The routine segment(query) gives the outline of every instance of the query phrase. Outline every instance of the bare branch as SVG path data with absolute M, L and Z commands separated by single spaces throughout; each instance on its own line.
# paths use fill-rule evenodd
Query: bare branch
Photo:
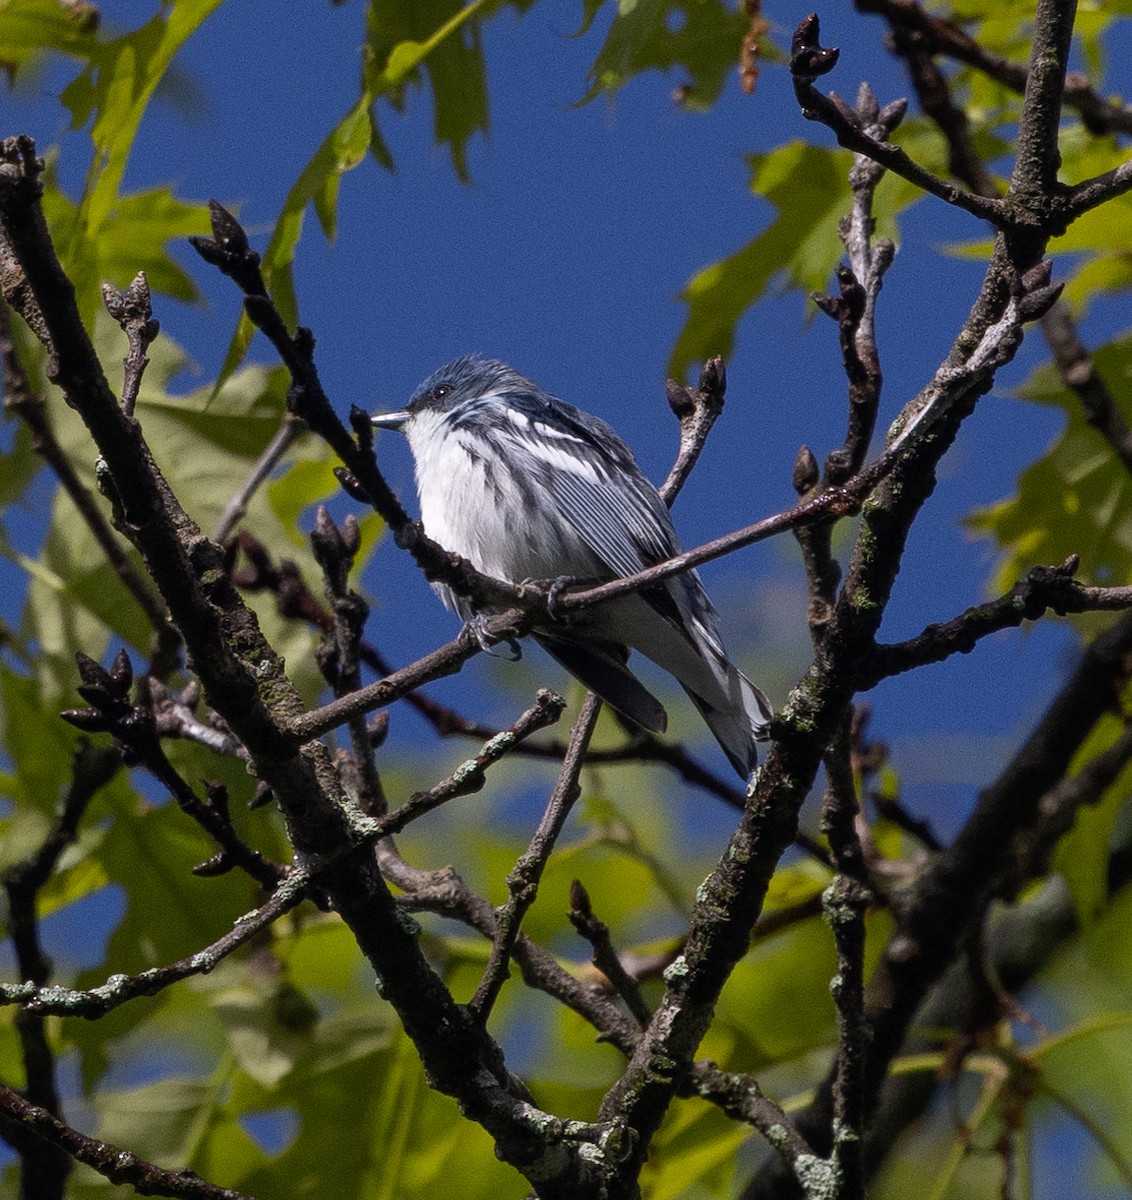
M 366 831 L 369 836 L 384 837 L 399 832 L 411 822 L 452 799 L 477 792 L 484 786 L 486 769 L 512 751 L 531 734 L 558 721 L 565 707 L 565 699 L 545 688 L 537 692 L 535 704 L 529 708 L 507 729 L 491 736 L 478 755 L 460 764 L 451 775 L 427 791 L 415 794 L 405 803 L 384 816 L 377 817 Z
M 1014 62 L 984 48 L 956 24 L 928 12 L 915 0 L 855 0 L 857 9 L 864 13 L 878 13 L 885 17 L 895 32 L 915 35 L 922 43 L 926 55 L 946 55 L 970 66 L 1018 93 L 1025 92 L 1029 71 L 1025 64 Z M 1071 71 L 1066 78 L 1064 101 L 1067 107 L 1079 112 L 1087 129 L 1094 134 L 1117 132 L 1132 133 L 1132 106 L 1101 97 L 1089 84 L 1087 76 Z M 964 172 L 952 168 L 960 178 L 965 178 Z M 905 53 L 898 43 L 898 52 Z M 930 115 L 936 115 L 925 106 Z
M 817 1168 L 821 1161 L 781 1107 L 764 1094 L 754 1076 L 720 1071 L 713 1062 L 696 1063 L 690 1074 L 689 1090 L 723 1109 L 729 1115 L 755 1127 L 780 1154 L 792 1170 L 799 1171 L 804 1168 Z
M 91 707 L 64 711 L 61 716 L 72 724 L 89 732 L 110 732 L 122 746 L 127 764 L 144 766 L 170 793 L 184 812 L 202 826 L 220 847 L 219 853 L 194 869 L 200 874 L 217 875 L 238 866 L 269 891 L 275 890 L 286 870 L 243 843 L 229 819 L 227 790 L 222 784 L 206 784 L 207 799 L 203 802 L 168 760 L 160 741 L 153 711 L 142 705 L 130 703 L 129 696 L 133 676 L 127 652 L 122 648 L 109 672 L 83 653 L 77 655 L 78 668 L 83 681 L 78 690 Z
M 804 117 L 821 122 L 831 129 L 840 145 L 869 158 L 930 194 L 985 220 L 1001 230 L 1011 228 L 1016 220 L 1008 208 L 999 201 L 968 192 L 934 175 L 914 162 L 901 147 L 869 135 L 861 126 L 853 110 L 834 94 L 827 98 L 813 86 L 813 60 L 815 55 L 836 56 L 836 51 L 822 49 L 819 45 L 819 23 L 815 14 L 810 14 L 798 27 L 794 34 L 791 69 L 796 95 Z M 831 69 L 835 62 L 825 57 L 821 74 Z
M 613 946 L 609 927 L 594 914 L 588 893 L 580 881 L 574 880 L 571 886 L 569 919 L 579 934 L 591 943 L 593 950 L 593 965 L 605 976 L 614 992 L 619 996 L 642 1028 L 647 1027 L 651 1018 L 651 1013 L 643 998 L 638 981 L 628 972 Z
M 1128 161 L 1107 172 L 1069 188 L 1065 200 L 1065 207 L 1068 222 L 1097 207 L 1132 190 L 1132 161 Z
M 1022 201 L 1039 219 L 1048 213 L 1052 202 L 1060 198 L 1063 189 L 1058 179 L 1061 158 L 1058 143 L 1062 104 L 1077 0 L 1038 0 L 1034 21 L 1030 61 L 1018 131 L 1016 156 L 1007 201 Z M 1047 234 L 1061 231 L 1050 227 Z
M 287 451 L 305 428 L 301 420 L 292 414 L 287 412 L 280 428 L 265 449 L 242 485 L 227 503 L 212 533 L 212 540 L 221 543 L 226 541 L 247 511 L 247 507 L 255 493 L 270 476 Z
M 207 947 L 171 964 L 147 970 L 133 976 L 115 975 L 99 986 L 84 991 L 57 987 L 38 987 L 32 984 L 0 985 L 0 1004 L 19 1004 L 27 1012 L 39 1015 L 79 1016 L 90 1019 L 98 1018 L 123 1004 L 140 997 L 156 995 L 168 987 L 189 977 L 209 973 L 225 958 L 254 938 L 277 919 L 297 906 L 307 895 L 312 878 L 303 871 L 291 870 L 264 905 L 237 919 L 232 930 Z
M 1093 611 L 1119 611 L 1132 607 L 1132 587 L 1091 587 L 1080 584 L 1072 578 L 1079 560 L 1074 556 L 1059 566 L 1035 567 L 1006 594 L 993 601 L 970 608 L 951 621 L 930 625 L 919 635 L 903 643 L 876 646 L 861 672 L 860 685 L 864 690 L 874 686 L 882 679 L 932 662 L 942 661 L 953 654 L 970 652 L 981 638 L 1002 629 L 1016 627 L 1028 620 L 1037 620 L 1049 610 L 1061 615 Z
M 680 422 L 680 450 L 667 478 L 658 490 L 667 504 L 671 506 L 695 465 L 715 422 L 722 413 L 726 386 L 726 375 L 723 359 L 716 357 L 706 363 L 701 372 L 697 389 L 686 388 L 672 381 L 668 382 L 667 395 L 670 406 Z
M 601 710 L 601 700 L 588 692 L 571 733 L 570 744 L 548 804 L 527 849 L 507 877 L 509 900 L 499 913 L 498 930 L 484 974 L 469 1007 L 479 1023 L 485 1023 L 508 975 L 508 965 L 523 917 L 535 900 L 542 874 L 567 817 L 580 792 L 579 779 L 587 748 Z
M 86 1136 L 61 1121 L 46 1109 L 30 1102 L 5 1084 L 0 1083 L 0 1112 L 20 1128 L 64 1152 L 71 1158 L 90 1167 L 113 1183 L 132 1186 L 140 1194 L 187 1198 L 191 1200 L 254 1200 L 246 1194 L 209 1183 L 190 1170 L 171 1171 L 159 1167 L 114 1144 Z
M 1042 319 L 1042 330 L 1064 383 L 1074 392 L 1080 401 L 1086 421 L 1101 433 L 1128 472 L 1132 474 L 1132 432 L 1107 384 L 1097 371 L 1091 355 L 1078 336 L 1074 321 L 1064 305 L 1059 303 Z
M 481 647 L 475 635 L 465 627 L 454 639 L 409 665 L 394 671 L 383 679 L 372 683 L 316 709 L 296 715 L 289 724 L 290 740 L 297 745 L 306 744 L 358 716 L 389 705 L 428 682 L 456 673 L 468 659 L 480 652 Z M 516 613 L 511 611 L 489 621 L 490 630 L 514 635 L 516 631 Z

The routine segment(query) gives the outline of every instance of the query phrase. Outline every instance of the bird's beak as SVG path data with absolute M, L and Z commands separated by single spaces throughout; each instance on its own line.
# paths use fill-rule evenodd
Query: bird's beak
M 370 419 L 372 424 L 379 428 L 390 429 L 398 431 L 403 431 L 410 418 L 410 413 L 406 410 L 384 414 L 375 414 Z

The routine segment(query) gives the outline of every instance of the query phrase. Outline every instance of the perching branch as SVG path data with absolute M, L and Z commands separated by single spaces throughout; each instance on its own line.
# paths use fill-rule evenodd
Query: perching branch
M 50 350 L 49 372 L 87 424 L 105 462 L 120 520 L 134 541 L 186 641 L 209 702 L 247 748 L 261 780 L 273 789 L 300 861 L 332 856 L 352 844 L 351 809 L 326 746 L 308 739 L 300 747 L 283 729 L 303 708 L 278 659 L 227 577 L 220 549 L 206 540 L 177 502 L 150 455 L 137 422 L 119 407 L 81 323 L 72 286 L 55 257 L 40 205 L 43 167 L 29 138 L 8 139 L 0 149 L 0 220 L 11 255 L 20 262 L 28 285 L 25 309 Z M 546 1197 L 577 1196 L 591 1190 L 594 1168 L 567 1136 L 566 1125 L 552 1122 L 531 1106 L 526 1088 L 505 1068 L 501 1050 L 453 999 L 426 959 L 376 868 L 361 861 L 358 871 L 328 875 L 324 888 L 382 982 L 383 993 L 397 1011 L 436 1088 L 461 1098 L 465 1114 L 481 1123 L 495 1139 L 500 1154 L 535 1181 Z

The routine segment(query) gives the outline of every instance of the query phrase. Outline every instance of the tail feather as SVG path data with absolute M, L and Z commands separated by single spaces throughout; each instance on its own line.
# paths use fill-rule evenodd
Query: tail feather
M 767 697 L 726 659 L 720 659 L 717 664 L 724 679 L 728 702 L 724 705 L 707 700 L 684 684 L 684 689 L 703 718 L 730 762 L 739 775 L 745 778 L 753 771 L 758 761 L 757 742 L 767 740 L 773 712 Z
M 625 660 L 628 652 L 616 645 L 589 641 L 584 643 L 571 639 L 537 632 L 533 636 L 551 656 L 590 690 L 628 719 L 653 732 L 663 733 L 667 726 L 667 715 L 663 706 L 627 667 Z

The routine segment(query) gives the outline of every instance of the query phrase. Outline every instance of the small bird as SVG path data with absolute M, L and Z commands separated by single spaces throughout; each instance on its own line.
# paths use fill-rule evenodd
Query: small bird
M 423 525 L 428 536 L 484 574 L 508 582 L 612 579 L 631 575 L 681 552 L 668 508 L 609 424 L 552 396 L 502 362 L 467 355 L 439 369 L 419 386 L 405 410 L 371 417 L 373 425 L 405 433 L 413 457 Z M 720 636 L 718 618 L 695 571 L 579 612 L 569 620 L 540 626 L 532 635 L 565 669 L 631 722 L 660 733 L 668 724 L 665 709 L 628 668 L 628 646 L 636 649 L 676 677 L 689 695 L 737 772 L 746 779 L 757 763 L 756 741 L 766 739 L 773 711 L 766 697 L 728 660 Z M 446 605 L 475 628 L 481 615 L 443 583 L 432 585 Z

